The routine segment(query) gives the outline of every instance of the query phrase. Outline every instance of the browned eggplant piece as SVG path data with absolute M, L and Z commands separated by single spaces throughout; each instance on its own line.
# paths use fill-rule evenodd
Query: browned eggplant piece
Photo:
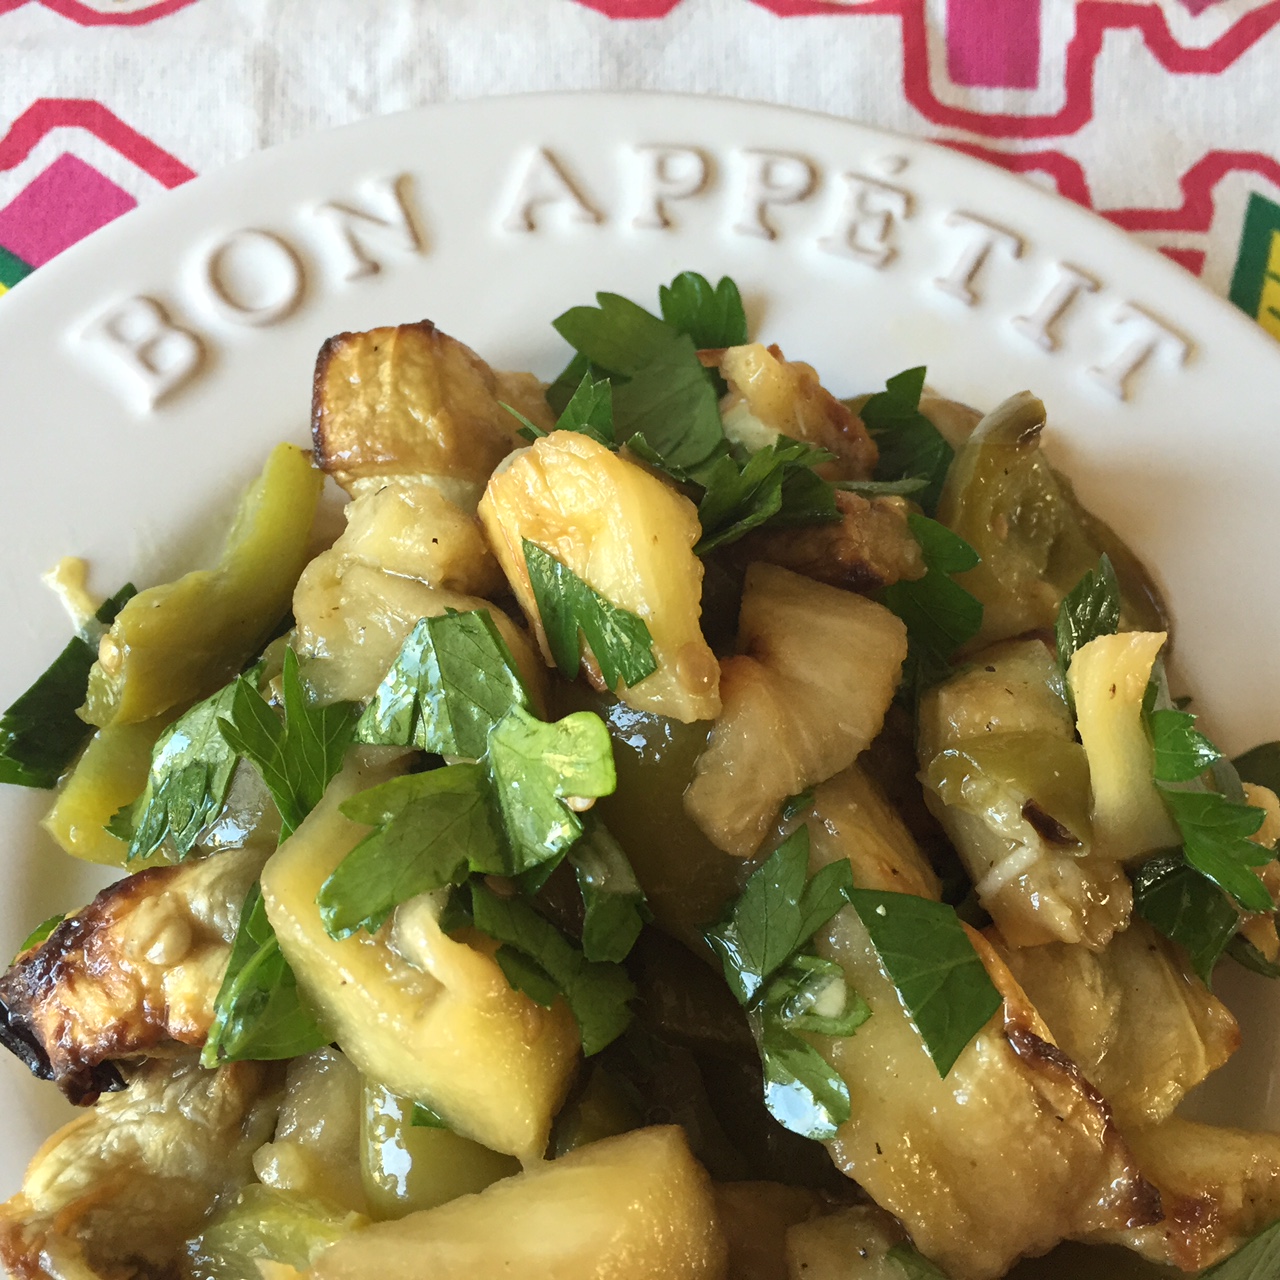
M 748 571 L 739 621 L 738 653 L 722 663 L 722 710 L 684 798 L 685 809 L 715 846 L 744 859 L 757 851 L 783 800 L 849 767 L 879 732 L 899 680 L 906 649 L 906 626 L 881 605 L 768 564 L 753 564 Z
M 873 473 L 879 453 L 860 418 L 822 386 L 814 369 L 805 363 L 786 360 L 777 345 L 766 347 L 757 343 L 728 348 L 717 353 L 714 362 L 729 385 L 731 398 L 723 410 L 726 433 L 751 448 L 759 448 L 779 433 L 829 451 L 835 459 L 818 468 L 819 473 L 830 480 L 868 479 Z
M 1280 1216 L 1280 1135 L 1204 1125 L 1173 1116 L 1159 1125 L 1129 1130 L 1127 1138 L 1144 1173 L 1159 1190 L 1164 1212 L 1154 1224 L 1094 1235 L 1092 1239 L 1129 1246 L 1148 1260 L 1196 1272 L 1229 1256 L 1248 1239 Z
M 918 752 L 927 803 L 948 833 L 974 883 L 978 898 L 1012 946 L 1031 946 L 1058 941 L 1085 944 L 1098 951 L 1128 922 L 1132 901 L 1129 883 L 1118 861 L 1095 849 L 1090 819 L 1090 773 L 1085 751 L 1074 739 L 1074 725 L 1052 654 L 1038 639 L 1005 642 L 977 654 L 973 663 L 925 693 L 919 707 Z
M 108 1064 L 204 1044 L 245 895 L 267 857 L 267 849 L 227 850 L 203 860 L 142 871 L 105 889 L 88 907 L 64 920 L 43 943 L 20 956 L 0 981 L 0 1002 L 10 1036 L 28 1048 L 18 1053 L 36 1073 L 56 1081 L 72 1102 L 90 1102 L 116 1079 Z
M 853 591 L 869 592 L 902 580 L 916 580 L 926 572 L 920 546 L 907 526 L 908 504 L 898 497 L 867 498 L 853 492 L 838 491 L 835 496 L 840 522 L 756 531 L 730 547 L 730 558 L 742 564 L 758 561 L 774 564 L 823 583 Z
M 954 1280 L 996 1280 L 1021 1256 L 1042 1254 L 1062 1239 L 1152 1225 L 1161 1217 L 1160 1196 L 1143 1177 L 1104 1100 L 1062 1050 L 994 950 L 976 932 L 970 935 L 1004 1000 L 1003 1008 L 964 1050 L 946 1078 L 940 1077 L 855 911 L 845 907 L 818 936 L 819 952 L 841 964 L 849 983 L 869 1005 L 873 1014 L 852 1036 L 823 1042 L 821 1050 L 845 1081 L 854 1100 L 853 1115 L 827 1145 L 835 1165 L 903 1223 L 916 1245 Z M 814 862 L 831 861 L 842 853 L 836 845 L 814 847 Z
M 675 1126 L 654 1126 L 588 1144 L 557 1160 L 537 1163 L 474 1194 L 348 1235 L 318 1254 L 309 1274 L 317 1280 L 477 1280 L 483 1277 L 556 1277 L 562 1280 L 614 1277 L 630 1280 L 727 1280 L 726 1252 L 710 1180 L 690 1152 L 682 1130 Z
M 440 480 L 446 496 L 470 511 L 496 465 L 519 444 L 517 419 L 503 407 L 504 400 L 548 429 L 553 425 L 538 382 L 529 375 L 497 375 L 474 351 L 425 322 L 336 335 L 324 343 L 317 360 L 313 390 L 312 430 L 317 464 L 353 495 L 359 482 L 393 476 L 425 476 Z
M 1150 1125 L 1168 1118 L 1187 1092 L 1228 1060 L 1240 1042 L 1239 1028 L 1230 1012 L 1190 970 L 1182 956 L 1143 921 L 1136 918 L 1099 954 L 1084 946 L 1055 943 L 1039 947 L 1001 949 L 1009 967 L 1045 1021 L 1057 1042 L 1111 1105 L 1122 1125 Z

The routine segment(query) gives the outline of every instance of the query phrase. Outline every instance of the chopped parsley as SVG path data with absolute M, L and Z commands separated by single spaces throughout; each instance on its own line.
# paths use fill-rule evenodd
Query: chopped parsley
M 1168 696 L 1162 667 L 1158 664 L 1144 701 L 1143 712 L 1153 745 L 1155 782 L 1181 836 L 1184 860 L 1248 911 L 1269 912 L 1275 909 L 1270 894 L 1252 869 L 1272 861 L 1275 853 L 1249 840 L 1264 822 L 1265 813 L 1209 788 L 1202 779 L 1206 771 L 1225 763 L 1218 749 L 1194 728 L 1195 716 L 1175 708 Z M 1239 785 L 1233 774 L 1222 780 L 1238 792 Z M 1214 935 L 1213 920 L 1206 921 L 1206 936 Z
M 706 940 L 721 961 L 728 984 L 738 1002 L 746 1007 L 760 994 L 765 983 L 807 943 L 818 929 L 846 903 L 852 887 L 852 872 L 847 860 L 836 861 L 808 878 L 809 832 L 804 826 L 795 832 L 751 875 L 726 918 L 705 933 Z
M 696 352 L 742 344 L 748 340 L 745 314 L 736 285 L 726 277 L 716 285 L 688 271 L 660 290 L 661 319 L 617 294 L 598 293 L 596 307 L 575 307 L 555 320 L 555 327 L 579 352 L 548 392 L 548 402 L 561 411 L 560 427 L 586 431 L 611 448 L 615 441 L 678 483 L 701 489 L 699 516 L 704 534 L 696 549 L 703 555 L 765 524 L 801 524 L 839 519 L 834 487 L 812 469 L 831 455 L 786 437 L 756 452 L 731 451 L 720 420 L 718 401 L 726 386 L 717 371 L 703 367 Z
M 410 1127 L 420 1127 L 445 1129 L 449 1127 L 443 1118 L 425 1104 L 416 1101 L 412 1107 L 410 1114 Z
M 588 370 L 570 398 L 555 425 L 555 429 L 574 431 L 587 435 L 606 447 L 611 448 L 615 445 L 612 386 L 607 378 L 595 378 Z
M 848 897 L 867 930 L 883 965 L 941 1077 L 946 1076 L 965 1047 L 1000 1008 L 1003 1001 L 952 906 L 913 895 L 871 890 L 852 890 Z
M 287 838 L 319 802 L 328 785 L 341 768 L 346 749 L 350 745 L 359 709 L 350 703 L 311 706 L 299 677 L 297 658 L 292 649 L 285 648 L 282 676 L 283 722 L 251 683 L 240 679 L 233 686 L 230 715 L 217 720 L 226 744 L 256 767 L 281 814 L 281 839 Z
M 717 349 L 745 344 L 749 339 L 746 315 L 738 288 L 731 278 L 723 277 L 714 288 L 701 274 L 687 271 L 676 277 L 669 286 L 660 286 L 659 299 L 662 318 L 675 331 L 688 335 L 698 349 Z
M 921 365 L 887 379 L 885 391 L 873 395 L 863 403 L 859 415 L 880 452 L 874 478 L 880 481 L 922 480 L 917 490 L 919 503 L 927 515 L 935 514 L 954 451 L 937 429 L 918 409 L 927 370 Z
M 212 1070 L 222 1063 L 241 1060 L 272 1060 L 296 1057 L 321 1047 L 331 1040 L 300 1000 L 296 980 L 268 919 L 259 884 L 255 882 L 245 901 L 223 980 L 215 1001 L 214 1016 L 201 1056 L 201 1065 Z
M 1212 974 L 1218 960 L 1236 934 L 1240 920 L 1238 911 L 1216 885 L 1189 864 L 1178 851 L 1154 857 L 1145 862 L 1133 878 L 1134 910 L 1161 934 L 1185 949 L 1195 971 L 1207 987 L 1212 987 Z
M 909 1243 L 904 1241 L 896 1244 L 887 1251 L 886 1258 L 897 1264 L 907 1280 L 948 1280 L 947 1276 Z
M 634 374 L 613 387 L 614 429 L 619 440 L 628 443 L 637 437 L 651 453 L 662 460 L 662 465 L 676 474 L 692 476 L 728 449 L 719 414 L 717 394 L 689 336 L 674 334 L 665 339 Z
M 564 404 L 553 430 L 575 431 L 590 437 L 606 447 L 613 448 L 615 444 L 612 408 L 612 386 L 607 378 L 596 378 L 588 366 L 577 386 Z M 532 442 L 549 434 L 511 405 L 502 405 L 522 424 L 517 433 L 527 441 Z
M 1215 745 L 1196 728 L 1196 717 L 1170 699 L 1162 663 L 1157 660 L 1141 709 L 1152 747 L 1153 778 L 1181 838 L 1181 848 L 1151 857 L 1133 877 L 1135 911 L 1160 933 L 1184 949 L 1196 974 L 1209 986 L 1216 963 L 1225 951 L 1250 958 L 1236 940 L 1240 919 L 1238 906 L 1249 911 L 1270 912 L 1275 904 L 1252 869 L 1271 861 L 1275 854 L 1250 840 L 1265 820 L 1262 811 L 1244 804 L 1238 776 Z M 1109 558 L 1103 554 L 1096 571 L 1087 572 L 1061 603 L 1055 626 L 1059 668 L 1065 674 L 1075 653 L 1095 639 L 1118 632 L 1121 609 L 1120 587 Z
M 523 553 L 543 629 L 557 669 L 571 678 L 577 675 L 581 663 L 580 636 L 586 639 L 609 691 L 616 692 L 621 683 L 633 688 L 658 668 L 652 650 L 652 637 L 644 619 L 609 602 L 553 555 L 524 538 Z
M 146 859 L 168 844 L 178 862 L 189 856 L 201 835 L 221 812 L 240 756 L 220 731 L 220 719 L 231 714 L 237 687 L 242 680 L 256 690 L 256 670 L 230 681 L 223 689 L 190 709 L 162 733 L 154 748 L 146 786 L 139 798 L 115 814 L 107 829 L 128 843 L 127 860 Z
M 848 988 L 839 966 L 806 952 L 814 933 L 849 900 L 853 877 L 848 861 L 835 861 L 808 879 L 809 829 L 801 826 L 753 874 L 723 920 L 703 935 L 719 958 L 730 990 L 747 1012 L 762 1060 L 765 1104 L 778 1121 L 792 1131 L 820 1141 L 830 1138 L 852 1113 L 848 1088 L 838 1074 L 798 1032 L 848 1036 L 870 1014 L 864 1002 Z
M 584 905 L 582 948 L 587 960 L 620 962 L 629 954 L 645 923 L 650 917 L 644 895 L 624 851 L 602 823 L 593 820 L 588 826 L 585 834 L 572 848 L 569 855 Z
M 694 551 L 701 555 L 738 540 L 751 530 L 771 522 L 776 526 L 835 521 L 841 517 L 835 503 L 835 488 L 816 474 L 813 468 L 831 459 L 832 454 L 782 435 L 774 443 L 747 455 L 741 463 L 731 454 L 721 455 L 698 474 L 705 489 L 697 511 L 703 534 Z
M 1096 571 L 1086 572 L 1075 586 L 1061 601 L 1055 623 L 1055 633 L 1057 660 L 1069 704 L 1074 711 L 1074 697 L 1066 675 L 1075 652 L 1095 638 L 1116 633 L 1119 626 L 1121 607 L 1120 589 L 1110 558 L 1104 554 Z
M 341 812 L 351 820 L 375 828 L 339 864 L 322 885 L 316 900 L 327 932 L 334 938 L 343 938 L 359 930 L 376 931 L 396 906 L 422 893 L 462 882 L 470 873 L 506 873 L 508 868 L 502 836 L 494 817 L 486 772 L 479 764 L 461 764 L 393 779 L 353 796 L 342 804 Z
M 627 955 L 646 916 L 643 896 L 622 851 L 598 824 L 586 839 L 579 809 L 617 786 L 610 736 L 600 717 L 581 711 L 549 724 L 534 717 L 514 662 L 485 611 L 423 620 L 410 635 L 379 692 L 385 692 L 381 712 L 360 722 L 368 738 L 407 743 L 445 755 L 445 746 L 465 747 L 469 759 L 393 780 L 348 799 L 341 808 L 345 816 L 374 828 L 334 870 L 316 897 L 326 929 L 333 938 L 379 929 L 396 906 L 427 891 L 455 886 L 440 923 L 446 932 L 470 923 L 503 944 L 496 958 L 511 984 L 545 1005 L 563 995 L 580 1023 L 585 1052 L 597 1052 L 627 1025 L 632 988 L 616 961 Z M 532 893 L 566 854 L 570 855 L 583 897 L 586 917 L 582 949 L 574 945 L 519 892 Z M 482 881 L 491 874 L 506 877 L 513 897 L 500 898 Z M 468 653 L 481 654 L 468 675 Z
M 1185 791 L 1162 786 L 1163 798 L 1182 836 L 1184 857 L 1190 865 L 1232 897 L 1247 911 L 1269 912 L 1275 909 L 1269 893 L 1252 869 L 1272 861 L 1274 853 L 1247 839 L 1261 826 L 1265 816 L 1261 810 L 1228 801 L 1223 795 L 1208 791 Z
M 515 661 L 486 609 L 420 619 L 404 642 L 398 656 L 359 719 L 354 736 L 363 743 L 410 746 L 433 753 L 475 760 L 485 755 L 489 731 L 514 705 L 529 706 L 529 699 Z
M 953 579 L 952 575 L 970 570 L 978 564 L 979 556 L 967 542 L 940 523 L 915 513 L 908 516 L 908 527 L 920 546 L 927 572 L 917 580 L 901 580 L 881 590 L 879 600 L 905 623 L 908 636 L 908 654 L 903 673 L 903 688 L 911 695 L 948 674 L 954 653 L 977 634 L 982 625 L 983 607 L 981 602 Z
M 513 873 L 517 873 L 559 858 L 583 835 L 583 822 L 568 800 L 589 800 L 612 793 L 617 785 L 609 731 L 600 717 L 590 712 L 577 712 L 551 723 L 541 721 L 517 706 L 491 731 L 488 763 L 497 805 L 511 851 Z
M 576 350 L 586 363 L 575 377 L 575 382 L 592 366 L 609 374 L 629 378 L 638 373 L 662 347 L 669 344 L 680 332 L 629 299 L 613 293 L 601 292 L 596 294 L 597 305 L 573 307 L 553 320 L 553 327 Z
M 496 956 L 510 983 L 539 1003 L 548 1005 L 562 995 L 579 1023 L 585 1057 L 597 1053 L 620 1035 L 630 1021 L 629 1003 L 636 991 L 620 964 L 590 960 L 526 900 L 519 897 L 501 898 L 481 882 L 471 883 L 472 918 L 476 929 L 503 944 Z
M 30 933 L 20 946 L 14 960 L 24 953 L 43 944 L 52 934 L 57 927 L 67 918 L 65 913 L 52 916 L 41 923 Z
M 1280 979 L 1280 961 L 1271 961 L 1242 934 L 1238 933 L 1231 939 L 1225 951 L 1241 966 L 1269 979 Z
M 1173 783 L 1190 782 L 1199 778 L 1222 757 L 1222 753 L 1195 728 L 1196 715 L 1174 708 L 1155 708 L 1147 711 L 1146 717 L 1154 751 L 1154 775 L 1158 781 Z

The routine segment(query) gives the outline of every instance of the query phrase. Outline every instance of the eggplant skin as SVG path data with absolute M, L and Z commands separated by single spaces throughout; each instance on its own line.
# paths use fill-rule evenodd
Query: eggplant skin
M 39 1079 L 49 1081 L 58 1079 L 44 1046 L 26 1023 L 0 1000 L 0 1046 L 12 1053 Z M 121 1091 L 125 1086 L 125 1080 L 112 1062 L 102 1062 L 77 1073 L 73 1083 L 69 1080 L 61 1086 L 70 1100 L 80 1105 L 92 1105 L 102 1093 Z
M 63 921 L 41 945 L 22 954 L 0 980 L 0 1042 L 41 1078 L 54 1081 L 74 1104 L 89 1105 L 102 1093 L 120 1089 L 123 1082 L 113 1063 L 204 1044 L 244 898 L 268 851 L 249 848 L 221 852 L 203 860 L 145 870 L 107 887 L 88 907 Z

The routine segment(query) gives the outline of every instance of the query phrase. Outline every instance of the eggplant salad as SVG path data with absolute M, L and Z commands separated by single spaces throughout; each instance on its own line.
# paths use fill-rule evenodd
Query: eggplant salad
M 164 584 L 90 601 L 80 560 L 53 573 L 78 620 L 75 638 L 0 721 L 0 781 L 54 791 L 44 828 L 67 853 L 125 873 L 86 907 L 38 926 L 0 980 L 0 1041 L 83 1110 L 43 1145 L 0 1215 L 0 1260 L 16 1280 L 995 1280 L 999 1277 L 1280 1276 L 1280 1134 L 1214 1127 L 1179 1114 L 1180 1101 L 1239 1047 L 1238 1023 L 1211 990 L 1219 960 L 1280 977 L 1279 746 L 1227 761 L 1167 683 L 1170 621 L 1149 573 L 1041 454 L 1046 408 L 1025 391 L 982 414 L 933 393 L 916 367 L 862 398 L 838 400 L 806 365 L 750 338 L 738 288 L 688 271 L 660 289 L 657 314 L 613 293 L 553 321 L 575 354 L 555 382 L 499 371 L 427 321 L 334 336 L 319 351 L 312 395 L 313 452 L 282 443 L 244 496 L 217 564 Z M 327 477 L 346 493 L 345 528 L 317 555 L 316 512 Z

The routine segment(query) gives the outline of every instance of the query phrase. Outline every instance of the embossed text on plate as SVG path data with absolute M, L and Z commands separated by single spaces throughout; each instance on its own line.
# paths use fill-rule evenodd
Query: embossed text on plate
M 1045 352 L 1057 351 L 1061 343 L 1056 328 L 1080 293 L 1096 293 L 1100 284 L 1093 276 L 1067 263 L 1056 262 L 1057 277 L 1039 304 L 1026 313 L 1014 317 L 1011 322 L 1015 330 Z
M 203 341 L 195 332 L 174 322 L 166 306 L 155 298 L 137 295 L 111 305 L 86 324 L 77 335 L 81 347 L 127 401 L 147 410 L 153 409 L 193 379 L 204 362 L 205 350 Z
M 843 174 L 844 197 L 835 225 L 817 241 L 818 247 L 826 252 L 855 259 L 877 269 L 884 268 L 898 252 L 894 240 L 897 224 L 911 216 L 913 195 L 904 188 L 861 174 L 851 172 Z
M 588 199 L 559 157 L 548 148 L 540 147 L 529 152 L 518 169 L 511 194 L 505 199 L 499 219 L 500 228 L 508 233 L 532 232 L 538 229 L 543 211 L 557 210 L 569 223 L 596 224 L 603 221 L 603 216 Z
M 1074 366 L 1087 381 L 1122 401 L 1134 393 L 1142 368 L 1170 370 L 1185 361 L 1192 347 L 1185 337 L 1135 300 L 1119 299 L 1086 269 L 1036 252 L 1019 231 L 914 188 L 911 156 L 885 149 L 829 170 L 800 152 L 750 145 L 715 150 L 676 140 L 659 143 L 626 143 L 600 151 L 566 144 L 520 146 L 509 153 L 487 227 L 502 241 L 544 232 L 556 238 L 674 232 L 685 219 L 719 229 L 720 247 L 753 258 L 768 245 L 786 242 L 814 272 L 824 260 L 839 279 L 843 261 L 855 264 L 847 282 L 854 289 L 859 267 L 905 274 L 955 324 L 954 301 L 965 305 L 990 338 L 1002 332 Z M 357 284 L 393 265 L 426 254 L 427 240 L 410 173 L 401 172 L 364 181 L 355 191 L 301 204 L 290 218 L 219 233 L 214 244 L 192 252 L 170 294 L 157 290 L 106 307 L 75 332 L 76 345 L 126 398 L 146 412 L 167 401 L 216 361 L 218 343 L 236 341 L 236 330 L 280 324 L 338 286 Z M 965 326 L 966 337 L 981 341 L 978 328 Z M 685 262 L 687 268 L 707 271 L 706 262 Z
M 739 152 L 737 156 L 739 167 L 738 209 L 731 228 L 738 234 L 769 240 L 777 238 L 778 230 L 768 211 L 775 207 L 790 205 L 804 200 L 815 191 L 819 181 L 819 171 L 812 161 L 795 153 L 755 149 Z
M 296 249 L 279 234 L 256 228 L 246 228 L 232 233 L 212 248 L 205 257 L 204 274 L 210 300 L 220 317 L 233 323 L 257 326 L 271 325 L 291 315 L 303 299 L 306 287 L 306 272 Z
M 977 278 L 993 249 L 999 244 L 1015 260 L 1021 256 L 1025 242 L 1018 234 L 971 213 L 955 211 L 948 214 L 945 220 L 946 227 L 962 229 L 967 232 L 963 247 L 952 268 L 948 273 L 935 279 L 933 283 L 941 291 L 971 307 L 981 300 L 976 286 Z
M 700 194 L 708 187 L 711 174 L 710 160 L 703 150 L 686 146 L 639 145 L 631 149 L 639 164 L 640 191 L 637 210 L 632 220 L 632 226 L 639 230 L 665 230 L 674 226 L 667 207 L 669 201 L 689 199 Z
M 1193 349 L 1189 340 L 1136 303 L 1124 302 L 1114 311 L 1112 320 L 1122 336 L 1129 339 L 1112 359 L 1088 370 L 1090 377 L 1119 400 L 1129 399 L 1131 379 L 1155 354 L 1163 354 L 1178 366 L 1184 363 Z
M 334 250 L 339 255 L 341 277 L 349 282 L 377 273 L 382 267 L 382 259 L 374 253 L 417 254 L 424 252 L 426 240 L 421 218 L 413 198 L 412 181 L 408 174 L 378 179 L 366 184 L 368 198 L 360 201 L 330 201 L 316 206 L 314 212 L 320 223 L 332 232 Z

